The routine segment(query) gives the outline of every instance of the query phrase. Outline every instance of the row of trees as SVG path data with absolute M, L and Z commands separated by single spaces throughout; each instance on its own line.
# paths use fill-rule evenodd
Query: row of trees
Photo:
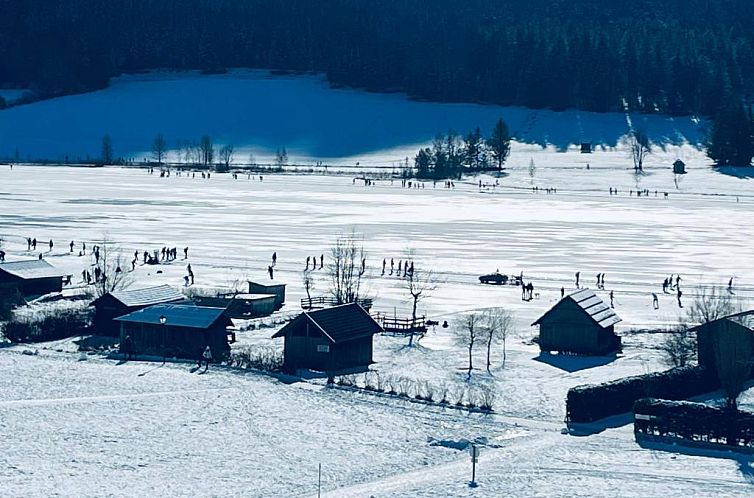
M 414 159 L 415 173 L 416 177 L 424 179 L 436 179 L 459 178 L 465 173 L 476 172 L 494 169 L 501 170 L 510 153 L 510 146 L 511 136 L 507 125 L 501 117 L 496 123 L 490 135 L 485 138 L 478 127 L 463 137 L 451 130 L 445 135 L 438 135 L 434 140 L 432 146 L 420 150 Z
M 308 0 L 217 0 L 108 0 L 66 0 L 64 9 L 50 0 L 1 1 L 0 85 L 32 89 L 44 96 L 88 90 L 104 86 L 113 75 L 157 68 L 196 69 L 213 72 L 232 67 L 324 72 L 331 83 L 378 91 L 401 90 L 415 97 L 441 101 L 469 101 L 561 109 L 576 107 L 596 111 L 634 111 L 714 114 L 725 91 L 751 92 L 754 79 L 754 14 L 748 0 L 643 0 L 639 5 L 615 0 L 603 2 L 554 2 L 550 0 L 435 0 L 429 9 L 425 0 L 329 0 L 321 3 Z
M 710 134 L 706 144 L 707 154 L 718 166 L 750 166 L 754 155 L 754 114 L 750 105 L 745 105 L 741 99 L 731 97 L 726 100 L 714 117 Z

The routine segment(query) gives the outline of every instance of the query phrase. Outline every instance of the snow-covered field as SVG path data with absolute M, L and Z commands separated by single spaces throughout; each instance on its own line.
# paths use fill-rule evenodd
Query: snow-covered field
M 401 189 L 400 181 L 380 180 L 371 188 L 342 176 L 265 175 L 263 179 L 215 174 L 210 180 L 172 175 L 167 179 L 133 168 L 0 167 L 0 232 L 10 261 L 37 256 L 26 251 L 26 236 L 56 243 L 46 259 L 74 275 L 74 286 L 90 258 L 68 253 L 68 241 L 95 243 L 105 235 L 127 254 L 166 246 L 187 247 L 198 286 L 220 286 L 247 278 L 264 279 L 273 250 L 279 257 L 274 281 L 288 282 L 288 310 L 304 295 L 300 282 L 306 256 L 325 254 L 338 236 L 354 231 L 363 236 L 369 270 L 368 286 L 377 310 L 407 314 L 406 294 L 399 278 L 379 275 L 382 258 L 400 258 L 412 247 L 418 268 L 435 268 L 443 283 L 420 307 L 430 318 L 453 321 L 463 311 L 501 305 L 515 314 L 516 336 L 509 341 L 505 368 L 496 349 L 492 374 L 476 371 L 471 386 L 487 385 L 496 390 L 496 416 L 482 416 L 324 388 L 319 382 L 286 384 L 268 377 L 216 368 L 205 375 L 191 374 L 186 364 L 132 363 L 120 365 L 93 355 L 83 362 L 59 343 L 39 346 L 39 355 L 21 355 L 22 347 L 0 349 L 5 375 L 0 378 L 0 478 L 9 496 L 124 496 L 155 494 L 191 496 L 316 496 L 317 464 L 323 464 L 323 489 L 334 496 L 750 496 L 754 491 L 754 471 L 748 461 L 675 454 L 641 449 L 627 426 L 586 437 L 563 436 L 564 397 L 569 387 L 663 368 L 653 335 L 628 333 L 630 329 L 661 328 L 675 324 L 682 313 L 672 295 L 662 295 L 660 282 L 672 273 L 681 274 L 686 304 L 694 297 L 696 285 L 725 285 L 734 276 L 734 299 L 744 307 L 754 295 L 754 260 L 748 256 L 754 232 L 751 222 L 754 193 L 744 171 L 714 172 L 697 150 L 672 146 L 653 155 L 638 187 L 651 190 L 649 198 L 628 194 L 637 184 L 624 151 L 610 150 L 588 155 L 516 144 L 508 172 L 496 188 L 480 188 L 475 177 L 448 189 L 426 183 L 423 189 Z M 559 299 L 561 285 L 571 291 L 576 270 L 590 286 L 597 272 L 606 272 L 605 300 L 612 289 L 626 347 L 619 359 L 594 361 L 592 369 L 576 358 L 542 358 L 528 341 L 535 331 L 528 325 Z M 452 342 L 452 328 L 433 331 L 416 348 L 405 349 L 405 340 L 380 336 L 375 342 L 376 372 L 459 386 L 464 384 L 464 351 Z M 540 298 L 523 303 L 517 287 L 486 287 L 477 283 L 477 275 L 498 269 L 531 279 Z M 183 284 L 184 260 L 168 265 L 135 268 L 136 284 Z M 483 445 L 479 468 L 479 488 L 467 488 L 470 471 L 468 453 L 452 448 L 463 439 L 478 439 Z M 270 340 L 273 328 L 242 333 L 242 344 L 281 344 Z M 669 165 L 679 156 L 689 164 L 689 172 L 676 187 Z M 319 271 L 315 294 L 327 291 L 326 276 Z M 651 291 L 660 294 L 660 310 L 651 309 Z M 538 167 L 533 181 L 527 172 L 530 157 Z M 743 405 L 754 408 L 754 396 L 749 391 Z
M 115 156 L 141 161 L 147 156 L 156 133 L 163 133 L 171 149 L 186 139 L 197 142 L 202 135 L 210 135 L 217 144 L 234 144 L 236 162 L 247 162 L 251 150 L 259 161 L 270 162 L 277 148 L 287 147 L 292 161 L 310 164 L 321 160 L 329 164 L 368 164 L 389 166 L 415 154 L 418 147 L 451 128 L 464 135 L 478 126 L 486 133 L 501 116 L 507 121 L 514 136 L 526 143 L 553 144 L 561 148 L 573 143 L 590 142 L 612 146 L 629 130 L 629 123 L 644 128 L 655 142 L 698 143 L 703 136 L 705 124 L 693 118 L 592 113 L 575 111 L 557 112 L 521 108 L 460 104 L 443 104 L 411 101 L 401 94 L 383 95 L 351 90 L 329 88 L 323 78 L 315 76 L 272 76 L 266 72 L 238 70 L 221 75 L 201 75 L 194 73 L 157 73 L 125 76 L 114 79 L 109 87 L 101 91 L 53 99 L 0 111 L 0 158 L 43 159 L 74 161 L 100 158 L 102 135 L 111 135 Z

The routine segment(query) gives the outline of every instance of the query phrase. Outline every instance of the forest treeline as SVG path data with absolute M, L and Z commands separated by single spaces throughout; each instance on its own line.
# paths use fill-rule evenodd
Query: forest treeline
M 380 91 L 403 91 L 416 98 L 441 101 L 470 101 L 553 109 L 576 108 L 597 111 L 631 110 L 677 114 L 715 114 L 725 94 L 749 95 L 754 79 L 754 11 L 749 0 L 602 0 L 277 0 L 0 0 L 0 86 L 32 89 L 40 98 L 104 87 L 113 75 L 159 68 L 196 69 L 211 72 L 233 67 L 323 72 L 331 84 Z

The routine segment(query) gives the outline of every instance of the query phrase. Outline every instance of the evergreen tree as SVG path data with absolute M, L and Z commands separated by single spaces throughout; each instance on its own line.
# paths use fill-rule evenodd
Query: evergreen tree
M 504 120 L 501 117 L 497 122 L 493 130 L 491 135 L 487 140 L 487 145 L 489 148 L 498 170 L 501 170 L 503 165 L 507 158 L 510 152 L 510 141 L 511 139 L 508 127 Z
M 754 152 L 754 123 L 751 108 L 746 109 L 738 98 L 729 98 L 714 118 L 710 135 L 706 144 L 708 156 L 719 166 L 750 166 Z

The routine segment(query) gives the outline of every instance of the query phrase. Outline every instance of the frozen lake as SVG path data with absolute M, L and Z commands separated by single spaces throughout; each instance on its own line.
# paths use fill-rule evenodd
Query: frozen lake
M 198 141 L 202 135 L 210 135 L 217 145 L 231 143 L 237 148 L 236 161 L 246 163 L 252 150 L 257 160 L 269 162 L 278 147 L 287 147 L 292 160 L 309 163 L 320 159 L 330 163 L 390 164 L 415 155 L 419 146 L 451 128 L 464 135 L 478 126 L 486 133 L 501 116 L 507 121 L 512 132 L 521 142 L 553 145 L 562 148 L 571 143 L 590 142 L 612 146 L 629 130 L 629 122 L 646 130 L 656 143 L 698 143 L 705 134 L 705 124 L 690 118 L 673 118 L 658 116 L 589 113 L 576 111 L 557 112 L 520 108 L 462 104 L 443 104 L 411 101 L 401 94 L 384 95 L 352 90 L 330 88 L 322 78 L 314 76 L 272 76 L 266 72 L 237 70 L 224 75 L 201 75 L 194 73 L 161 73 L 125 76 L 114 79 L 110 87 L 96 92 L 53 99 L 0 111 L 0 157 L 23 160 L 45 158 L 63 162 L 66 157 L 71 161 L 100 158 L 102 135 L 110 134 L 115 156 L 142 160 L 147 157 L 155 134 L 163 133 L 171 149 L 182 140 Z

